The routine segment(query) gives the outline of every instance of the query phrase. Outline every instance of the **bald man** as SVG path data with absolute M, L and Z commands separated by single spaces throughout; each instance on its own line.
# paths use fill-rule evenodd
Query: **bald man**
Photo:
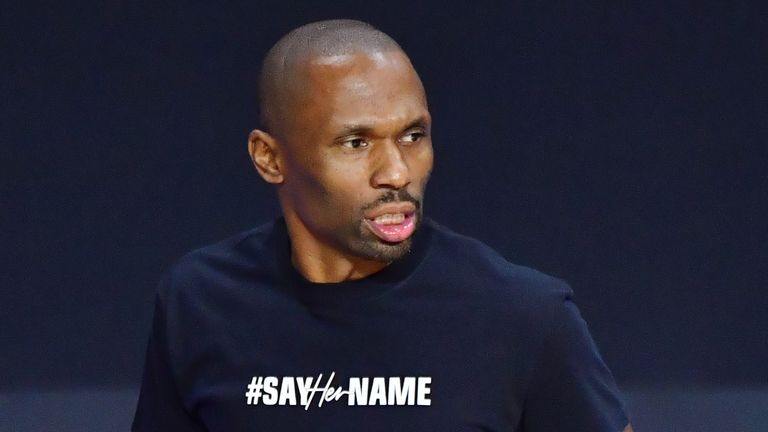
M 631 431 L 614 379 L 601 357 L 564 281 L 510 263 L 480 241 L 456 233 L 424 215 L 424 192 L 433 164 L 431 121 L 423 85 L 403 50 L 389 36 L 359 21 L 336 20 L 306 24 L 283 37 L 267 54 L 259 77 L 261 126 L 249 135 L 248 152 L 259 175 L 275 187 L 283 215 L 275 220 L 184 256 L 167 272 L 159 287 L 140 394 L 133 431 L 576 431 Z

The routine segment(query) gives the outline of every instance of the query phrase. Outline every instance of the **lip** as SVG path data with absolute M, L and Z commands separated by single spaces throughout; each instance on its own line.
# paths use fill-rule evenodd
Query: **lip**
M 402 223 L 387 225 L 377 223 L 373 220 L 368 219 L 364 219 L 364 222 L 373 233 L 375 235 L 381 240 L 388 243 L 398 243 L 403 241 L 410 237 L 414 233 L 416 216 L 415 212 L 404 215 L 406 216 Z
M 383 205 L 369 212 L 364 215 L 365 219 L 374 220 L 375 218 L 385 214 L 393 214 L 402 213 L 407 216 L 415 212 L 416 208 L 414 204 L 409 202 L 404 202 L 400 203 L 392 203 Z

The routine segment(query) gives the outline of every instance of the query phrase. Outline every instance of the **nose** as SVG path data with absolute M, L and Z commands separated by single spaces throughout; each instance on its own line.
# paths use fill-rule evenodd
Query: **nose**
M 371 178 L 371 185 L 375 188 L 386 188 L 399 189 L 408 185 L 411 181 L 409 168 L 407 164 L 402 150 L 396 142 L 391 142 L 382 143 L 378 148 L 379 151 L 375 159 L 375 166 Z

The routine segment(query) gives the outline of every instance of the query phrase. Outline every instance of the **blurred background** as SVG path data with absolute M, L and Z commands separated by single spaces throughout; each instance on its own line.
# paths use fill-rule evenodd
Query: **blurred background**
M 255 79 L 262 56 L 288 30 L 311 21 L 342 17 L 366 20 L 393 36 L 410 55 L 425 84 L 434 121 L 435 168 L 427 192 L 425 212 L 447 226 L 485 241 L 513 262 L 531 266 L 571 282 L 583 314 L 624 395 L 636 431 L 768 431 L 768 198 L 767 156 L 768 88 L 766 9 L 760 2 L 470 2 L 448 5 L 442 2 L 270 1 L 186 2 L 13 2 L 0 7 L 0 185 L 2 258 L 0 271 L 0 431 L 128 430 L 135 409 L 156 286 L 162 271 L 183 253 L 268 221 L 280 212 L 273 190 L 254 172 L 246 151 L 247 132 L 256 127 Z

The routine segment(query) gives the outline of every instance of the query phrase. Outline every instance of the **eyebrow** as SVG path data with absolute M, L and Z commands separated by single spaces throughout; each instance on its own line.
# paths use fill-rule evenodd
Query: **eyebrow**
M 350 123 L 348 124 L 344 124 L 339 132 L 338 136 L 341 137 L 349 135 L 361 134 L 362 135 L 371 134 L 375 128 L 371 123 Z M 410 122 L 403 130 L 407 130 L 416 127 L 422 127 L 426 128 L 429 122 L 427 115 L 422 115 Z

